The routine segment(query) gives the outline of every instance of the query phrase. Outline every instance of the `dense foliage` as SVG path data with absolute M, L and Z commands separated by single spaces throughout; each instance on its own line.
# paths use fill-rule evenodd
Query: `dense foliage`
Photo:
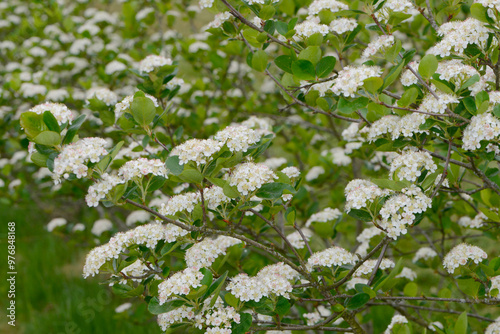
M 500 1 L 410 0 L 278 0 L 124 1 L 107 3 L 63 0 L 37 3 L 7 0 L 2 5 L 0 53 L 3 59 L 1 97 L 2 130 L 1 190 L 4 202 L 25 198 L 57 208 L 55 214 L 84 217 L 95 222 L 91 230 L 57 217 L 46 228 L 90 248 L 83 271 L 84 278 L 100 274 L 115 294 L 146 305 L 162 331 L 197 333 L 295 332 L 412 333 L 500 333 L 499 313 L 500 261 L 498 250 L 500 215 Z

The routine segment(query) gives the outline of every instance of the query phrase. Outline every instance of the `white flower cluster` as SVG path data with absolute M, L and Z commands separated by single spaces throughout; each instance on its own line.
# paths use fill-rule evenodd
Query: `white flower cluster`
M 393 333 L 392 328 L 393 328 L 395 324 L 407 324 L 408 322 L 407 318 L 401 315 L 394 315 L 388 327 L 384 333 L 385 334 L 389 334 Z
M 119 177 L 115 175 L 111 175 L 105 172 L 98 181 L 93 185 L 89 187 L 88 192 L 85 198 L 86 202 L 89 207 L 97 207 L 100 200 L 104 199 L 111 189 L 118 185 L 118 184 L 122 184 L 126 182 L 126 181 Z
M 500 121 L 494 116 L 487 112 L 482 114 L 472 117 L 471 122 L 467 126 L 464 131 L 463 136 L 463 143 L 462 147 L 463 149 L 472 151 L 480 148 L 481 146 L 480 142 L 483 140 L 491 141 L 496 139 L 500 134 Z
M 499 317 L 487 327 L 484 333 L 487 334 L 500 334 L 500 317 Z
M 407 232 L 406 226 L 411 226 L 416 218 L 416 214 L 421 213 L 431 207 L 432 200 L 424 194 L 420 188 L 414 185 L 409 188 L 402 189 L 402 193 L 391 197 L 386 201 L 380 211 L 382 219 L 378 224 L 387 231 L 387 235 L 395 239 L 402 234 L 406 234 Z
M 441 80 L 449 81 L 455 85 L 459 87 L 474 75 L 479 75 L 479 73 L 473 66 L 463 64 L 461 60 L 457 59 L 452 59 L 439 62 L 437 72 Z
M 418 110 L 429 113 L 435 113 L 444 114 L 450 103 L 459 103 L 459 100 L 455 96 L 437 91 L 436 94 L 439 98 L 437 100 L 433 95 L 429 93 L 424 97 L 420 106 Z
M 374 236 L 379 235 L 383 232 L 378 228 L 374 226 L 372 227 L 366 228 L 358 235 L 356 239 L 360 244 L 355 252 L 362 256 L 366 256 L 370 241 Z
M 161 56 L 155 55 L 150 55 L 145 58 L 139 62 L 139 70 L 140 74 L 149 73 L 160 67 L 167 65 L 172 65 L 173 63 L 172 59 Z
M 377 263 L 378 259 L 371 259 L 373 260 L 368 260 L 363 263 L 355 272 L 353 276 L 355 277 L 359 277 L 363 275 L 368 275 L 372 273 Z M 393 268 L 395 267 L 395 263 L 391 260 L 386 258 L 383 258 L 379 266 L 379 270 L 384 270 L 389 268 Z
M 233 307 L 224 307 L 224 303 L 220 297 L 218 297 L 214 305 L 210 307 L 211 298 L 206 299 L 198 313 L 194 308 L 184 305 L 169 312 L 158 315 L 158 323 L 162 330 L 165 331 L 172 325 L 176 323 L 192 323 L 199 329 L 203 329 L 205 326 L 205 333 L 222 334 L 231 334 L 231 324 L 234 320 L 235 323 L 240 323 L 240 316 Z
M 325 173 L 325 169 L 321 166 L 313 166 L 308 172 L 305 177 L 306 181 L 310 182 L 316 179 L 321 175 Z
M 171 296 L 181 295 L 185 295 L 189 294 L 192 288 L 197 288 L 201 286 L 201 281 L 204 276 L 197 266 L 193 266 L 185 269 L 174 274 L 164 281 L 158 285 L 159 303 L 161 305 L 168 301 Z
M 437 166 L 428 152 L 418 151 L 418 149 L 414 147 L 409 147 L 400 155 L 393 159 L 390 168 L 390 179 L 396 178 L 398 180 L 402 180 L 404 179 L 413 182 L 419 178 L 424 169 L 429 171 L 429 173 L 435 173 Z
M 305 242 L 301 235 L 298 231 L 288 234 L 287 238 L 291 245 L 296 248 L 300 249 L 305 247 Z M 312 230 L 305 228 L 301 229 L 303 236 L 304 234 L 304 238 L 308 241 L 310 240 L 313 234 Z
M 400 80 L 403 86 L 410 86 L 410 85 L 418 83 L 418 79 L 416 75 L 412 73 L 409 69 L 406 69 L 402 74 Z M 415 71 L 417 71 L 419 67 L 419 62 L 417 61 L 412 61 L 407 65 Z
M 412 260 L 414 263 L 422 259 L 426 260 L 431 259 L 437 256 L 438 254 L 432 248 L 428 247 L 421 247 L 416 253 Z
M 194 208 L 201 200 L 200 193 L 196 192 L 190 192 L 192 193 L 187 193 L 174 196 L 169 199 L 167 203 L 162 203 L 158 213 L 168 216 L 173 216 L 182 211 L 193 212 Z
M 367 206 L 367 202 L 373 202 L 376 198 L 388 195 L 391 193 L 387 190 L 383 190 L 373 183 L 369 181 L 360 179 L 355 179 L 348 183 L 345 189 L 346 202 L 345 209 L 347 213 L 352 209 L 360 209 Z
M 137 223 L 145 223 L 150 220 L 151 216 L 147 211 L 141 210 L 137 210 L 132 212 L 127 216 L 126 221 L 126 226 L 130 226 Z
M 472 220 L 470 217 L 466 216 L 461 217 L 458 221 L 458 224 L 461 226 L 471 228 L 478 228 L 482 227 L 487 219 L 486 215 L 484 213 L 480 212 Z
M 200 0 L 199 2 L 199 6 L 201 9 L 206 8 L 211 8 L 213 5 L 214 0 Z
M 204 189 L 204 198 L 205 204 L 209 209 L 214 210 L 221 204 L 229 202 L 231 199 L 224 194 L 223 190 L 224 189 L 218 186 L 214 185 L 209 188 Z
M 481 248 L 464 243 L 463 243 L 456 246 L 444 257 L 443 262 L 443 267 L 451 274 L 461 265 L 466 265 L 470 259 L 477 264 L 483 260 L 487 258 L 487 255 Z
M 233 295 L 243 301 L 248 301 L 253 300 L 258 302 L 262 297 L 271 295 L 282 296 L 288 299 L 289 294 L 292 290 L 291 280 L 298 277 L 298 273 L 289 266 L 282 263 L 278 263 L 262 268 L 256 276 L 251 277 L 243 273 L 233 277 L 227 287 L 227 288 Z
M 91 230 L 91 233 L 97 236 L 101 236 L 105 231 L 108 231 L 112 229 L 113 227 L 113 225 L 111 221 L 107 219 L 103 218 L 104 219 L 99 219 L 95 221 L 93 226 Z
M 358 25 L 358 24 L 356 20 L 352 18 L 339 18 L 330 22 L 329 29 L 330 27 L 331 32 L 333 32 L 339 35 L 349 31 L 353 31 Z
M 188 267 L 192 267 L 196 266 L 203 267 L 207 267 L 211 266 L 214 261 L 221 255 L 225 255 L 227 248 L 237 244 L 241 243 L 241 241 L 237 239 L 231 237 L 223 236 L 219 236 L 215 239 L 205 239 L 202 241 L 193 245 L 192 247 L 188 249 L 185 256 L 185 260 Z
M 214 20 L 207 25 L 205 29 L 217 28 L 221 27 L 223 23 L 230 19 L 232 15 L 231 14 L 231 13 L 227 11 L 225 12 L 219 13 L 215 15 Z
M 51 232 L 58 227 L 64 226 L 67 224 L 67 220 L 64 218 L 53 218 L 46 226 L 47 230 L 50 232 Z
M 331 88 L 332 92 L 336 95 L 343 95 L 346 97 L 354 97 L 359 87 L 363 85 L 365 80 L 372 77 L 377 77 L 381 75 L 382 71 L 380 67 L 376 66 L 361 65 L 356 67 L 354 66 L 347 66 L 339 72 L 338 77 L 334 80 L 334 84 Z
M 369 58 L 373 56 L 378 52 L 382 52 L 393 45 L 394 43 L 394 36 L 392 35 L 381 35 L 376 39 L 369 43 L 368 45 L 363 52 L 361 57 L 361 61 L 363 62 L 368 61 Z
M 355 264 L 356 260 L 356 256 L 349 252 L 343 248 L 335 246 L 319 252 L 314 253 L 308 260 L 307 266 L 307 270 L 311 272 L 314 267 L 321 266 L 329 267 L 345 265 L 346 264 Z
M 273 134 L 273 130 L 274 120 L 271 119 L 266 117 L 261 117 L 251 116 L 246 120 L 242 122 L 241 121 L 241 125 L 251 129 L 254 129 L 258 134 L 260 136 L 271 134 Z
M 131 160 L 125 163 L 118 171 L 118 175 L 122 177 L 125 181 L 132 180 L 135 178 L 141 178 L 146 175 L 151 174 L 155 176 L 159 176 L 168 177 L 168 172 L 163 163 L 160 159 L 154 159 L 140 158 L 135 160 Z
M 88 168 L 86 164 L 89 162 L 95 163 L 99 162 L 100 158 L 108 153 L 105 148 L 109 144 L 104 138 L 91 137 L 81 139 L 74 143 L 63 146 L 61 153 L 54 159 L 54 173 L 53 177 L 56 184 L 61 183 L 61 177 L 68 178 L 72 172 L 79 178 L 85 177 L 88 172 Z
M 266 183 L 272 182 L 273 180 L 278 178 L 274 172 L 268 167 L 263 164 L 258 164 L 249 162 L 238 165 L 229 177 L 229 184 L 232 186 L 237 186 L 238 191 L 245 196 L 260 188 L 260 187 Z
M 386 21 L 389 19 L 391 12 L 398 12 L 406 14 L 410 14 L 414 15 L 419 13 L 417 9 L 414 6 L 411 1 L 405 0 L 387 0 L 384 4 L 375 14 L 376 18 L 381 21 Z
M 250 146 L 256 143 L 261 139 L 257 132 L 245 126 L 229 126 L 215 134 L 214 139 L 226 144 L 230 151 L 233 152 L 237 151 L 246 152 Z
M 442 57 L 450 56 L 452 52 L 456 53 L 458 55 L 463 55 L 464 50 L 466 49 L 468 45 L 473 44 L 477 45 L 481 48 L 485 48 L 489 35 L 489 29 L 480 21 L 473 18 L 469 18 L 463 21 L 453 21 L 442 24 L 439 28 L 438 33 L 443 39 L 428 51 L 428 53 L 438 55 Z
M 220 150 L 225 143 L 215 140 L 211 139 L 206 139 L 202 140 L 198 139 L 191 139 L 175 147 L 172 151 L 170 155 L 172 156 L 176 155 L 179 156 L 180 164 L 186 164 L 190 162 L 190 161 L 195 162 L 197 166 L 207 163 L 209 158 Z
M 403 268 L 400 274 L 399 274 L 394 278 L 405 278 L 411 281 L 415 280 L 417 276 L 417 273 L 411 269 L 407 267 L 403 267 Z
M 334 220 L 342 216 L 342 214 L 340 210 L 336 208 L 334 209 L 330 208 L 326 208 L 326 209 L 312 215 L 311 216 L 306 222 L 306 227 L 309 227 L 313 222 L 326 223 L 326 222 Z
M 291 179 L 297 178 L 300 176 L 300 172 L 298 168 L 296 167 L 287 167 L 281 170 L 282 174 L 283 173 Z
M 115 105 L 115 111 L 114 109 L 116 121 L 120 118 L 123 113 L 129 111 L 134 98 L 134 95 L 131 95 L 127 96 L 121 101 Z M 144 95 L 148 98 L 154 103 L 155 107 L 159 106 L 157 99 L 151 95 L 145 93 Z
M 305 313 L 302 315 L 306 320 L 307 321 L 307 325 L 313 325 L 317 323 L 327 317 L 331 315 L 331 311 L 324 306 L 323 305 L 319 305 L 313 312 L 309 313 Z
M 500 1 L 496 0 L 474 0 L 474 3 L 478 3 L 487 8 L 495 9 L 498 11 L 500 11 Z
M 307 10 L 308 11 L 308 15 L 311 16 L 317 15 L 323 10 L 328 10 L 328 12 L 332 12 L 333 13 L 344 10 L 348 10 L 349 6 L 339 1 L 333 0 L 314 0 L 309 6 Z
M 300 23 L 295 26 L 296 36 L 303 38 L 307 38 L 317 33 L 319 33 L 324 36 L 329 33 L 329 28 L 326 24 L 321 24 L 319 17 L 308 17 L 306 20 Z
M 367 133 L 368 140 L 371 142 L 383 135 L 388 133 L 392 134 L 396 128 L 400 119 L 400 117 L 393 115 L 387 115 L 372 123 L 370 127 L 363 128 L 363 131 Z
M 347 166 L 351 164 L 352 160 L 346 153 L 348 150 L 341 147 L 334 147 L 333 149 L 322 151 L 322 156 L 327 156 L 331 158 L 332 163 L 338 166 Z M 354 144 L 356 146 L 357 143 L 349 143 L 345 146 Z
M 89 99 L 96 99 L 102 102 L 108 106 L 113 106 L 117 103 L 118 99 L 118 95 L 109 89 L 104 87 L 95 87 L 93 88 L 89 89 L 86 94 L 86 98 L 88 102 Z
M 72 120 L 73 120 L 74 116 L 72 112 L 66 105 L 60 103 L 44 102 L 46 103 L 36 105 L 28 111 L 38 114 L 42 114 L 46 111 L 48 111 L 54 116 L 60 126 L 65 123 L 71 124 Z
M 108 261 L 119 257 L 121 253 L 125 252 L 128 246 L 133 245 L 143 245 L 151 249 L 155 247 L 160 240 L 167 242 L 171 242 L 176 241 L 178 237 L 185 236 L 188 232 L 174 225 L 163 225 L 155 223 L 143 225 L 129 231 L 116 234 L 107 244 L 92 249 L 87 256 L 83 271 L 84 278 L 98 274 L 100 267 Z

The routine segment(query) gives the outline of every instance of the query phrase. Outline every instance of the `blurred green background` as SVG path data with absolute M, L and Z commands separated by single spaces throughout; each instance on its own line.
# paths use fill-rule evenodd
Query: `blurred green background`
M 76 247 L 70 240 L 48 232 L 45 227 L 50 218 L 45 212 L 33 205 L 21 204 L 8 205 L 0 204 L 1 229 L 0 234 L 0 263 L 2 282 L 0 286 L 0 300 L 1 310 L 0 333 L 78 334 L 123 333 L 160 333 L 161 331 L 153 317 L 147 313 L 145 305 L 137 302 L 129 309 L 122 313 L 116 313 L 114 308 L 129 301 L 113 295 L 108 287 L 100 285 L 98 279 L 83 279 L 82 270 L 86 251 L 81 247 Z M 16 223 L 16 265 L 17 269 L 16 294 L 16 327 L 8 326 L 6 316 L 8 285 L 6 281 L 7 271 L 7 224 L 10 220 Z M 131 318 L 134 309 L 136 314 Z

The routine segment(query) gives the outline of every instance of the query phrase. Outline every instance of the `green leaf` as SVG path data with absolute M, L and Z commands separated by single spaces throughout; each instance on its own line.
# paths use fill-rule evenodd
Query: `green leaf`
M 406 296 L 415 297 L 417 294 L 418 290 L 418 286 L 417 284 L 413 282 L 410 282 L 406 284 L 403 291 Z
M 178 156 L 171 156 L 166 159 L 166 167 L 172 174 L 177 176 L 181 174 L 182 173 L 184 169 L 184 165 L 182 165 L 180 164 L 180 160 Z
M 47 167 L 47 163 L 48 156 L 42 154 L 38 152 L 34 152 L 31 156 L 31 158 L 32 162 L 41 167 Z
M 323 41 L 323 35 L 320 33 L 315 33 L 307 38 L 307 42 L 305 43 L 309 46 L 321 46 L 321 45 Z
M 165 177 L 161 176 L 154 176 L 151 180 L 148 185 L 147 191 L 150 192 L 152 192 L 161 188 L 162 188 L 165 183 L 167 179 Z
M 50 131 L 53 131 L 59 133 L 61 132 L 61 130 L 56 118 L 55 118 L 51 112 L 47 110 L 43 114 L 43 120 L 44 122 L 47 126 Z
M 452 94 L 454 93 L 453 89 L 452 89 L 445 83 L 435 79 L 431 79 L 430 82 L 433 84 L 441 91 L 448 94 Z
M 336 58 L 332 56 L 328 56 L 324 57 L 320 60 L 319 61 L 316 66 L 316 74 L 318 78 L 326 78 L 333 70 L 336 64 Z
M 341 97 L 338 102 L 337 109 L 340 112 L 346 114 L 350 114 L 363 108 L 367 106 L 370 101 L 368 98 L 364 97 L 360 97 L 351 101 L 345 99 Z
M 256 196 L 265 199 L 275 199 L 280 198 L 283 194 L 283 190 L 287 190 L 293 194 L 296 192 L 294 188 L 290 185 L 283 183 L 276 182 L 272 183 L 265 184 L 256 192 Z
M 156 114 L 156 108 L 153 102 L 149 98 L 145 97 L 135 96 L 131 105 L 131 112 L 135 121 L 140 125 L 144 127 L 152 122 Z
M 205 299 L 214 294 L 214 295 L 210 303 L 210 307 L 212 307 L 215 303 L 217 299 L 228 274 L 227 270 L 225 273 L 212 283 L 212 284 L 206 293 L 204 298 L 202 299 Z
M 60 144 L 61 142 L 61 137 L 58 132 L 50 131 L 44 131 L 40 133 L 32 140 L 36 143 L 41 145 L 52 146 L 56 146 Z
M 467 313 L 465 310 L 458 318 L 456 324 L 455 322 L 454 330 L 454 334 L 466 334 L 467 332 L 468 322 Z
M 384 84 L 382 88 L 385 88 L 392 84 L 396 79 L 398 77 L 402 70 L 405 65 L 405 61 L 403 60 L 396 66 L 392 67 L 388 74 L 387 75 L 384 79 Z
M 230 186 L 229 182 L 228 184 L 227 182 L 223 187 L 223 192 L 227 197 L 232 198 L 236 198 L 240 197 L 240 193 L 238 191 L 236 186 Z
M 350 216 L 356 219 L 366 222 L 371 222 L 373 219 L 369 212 L 368 212 L 364 210 L 355 209 L 351 209 L 348 214 Z
M 407 181 L 398 181 L 386 179 L 375 179 L 371 181 L 378 186 L 382 188 L 398 191 L 400 191 L 405 188 L 410 187 L 411 183 Z
M 374 94 L 382 87 L 383 83 L 383 79 L 379 77 L 372 77 L 364 80 L 364 84 L 363 85 L 364 87 L 369 93 Z
M 416 102 L 418 95 L 418 89 L 414 87 L 409 88 L 411 89 L 406 90 L 404 94 L 402 95 L 400 100 L 397 101 L 398 106 L 402 107 L 406 107 Z
M 294 76 L 301 80 L 314 80 L 315 78 L 315 67 L 310 61 L 302 59 L 301 59 L 294 61 L 292 64 L 292 72 Z
M 291 307 L 291 305 L 289 301 L 285 298 L 281 296 L 280 296 L 276 304 L 275 311 L 281 317 L 288 313 Z
M 75 119 L 69 127 L 65 136 L 63 140 L 63 145 L 67 145 L 67 144 L 71 143 L 77 132 L 83 123 L 86 117 L 86 115 L 81 115 Z
M 267 66 L 268 56 L 266 52 L 262 50 L 257 50 L 253 55 L 251 63 L 251 67 L 257 71 L 262 72 L 266 69 Z
M 235 296 L 228 292 L 228 293 L 225 294 L 224 299 L 228 305 L 233 307 L 235 308 L 239 307 L 238 306 L 239 301 L 238 300 Z
M 436 71 L 438 67 L 438 62 L 437 57 L 431 54 L 428 54 L 424 56 L 420 62 L 419 66 L 418 71 L 422 76 L 423 78 L 427 79 L 431 77 Z
M 470 6 L 470 13 L 472 17 L 482 22 L 488 23 L 492 23 L 489 21 L 492 21 L 489 17 L 487 13 L 487 8 L 478 3 L 475 3 Z
M 263 20 L 267 20 L 273 17 L 276 11 L 274 7 L 270 5 L 263 6 L 259 13 L 259 17 Z
M 184 169 L 184 171 L 179 175 L 177 176 L 180 178 L 184 181 L 188 183 L 192 183 L 199 184 L 203 181 L 203 176 L 198 170 L 193 168 L 188 168 L 190 169 Z
M 248 332 L 252 324 L 252 315 L 248 313 L 245 313 L 241 312 L 240 315 L 240 323 L 238 324 L 237 325 L 234 321 L 232 325 L 231 332 L 233 334 L 244 334 Z
M 320 47 L 318 46 L 308 46 L 308 47 L 300 52 L 298 56 L 298 59 L 307 60 L 311 62 L 313 64 L 317 64 L 321 58 L 322 53 Z
M 395 267 L 387 277 L 381 281 L 377 283 L 373 290 L 377 291 L 379 289 L 383 289 L 385 285 L 389 282 L 390 283 L 395 283 L 394 278 L 400 271 L 401 268 L 403 264 L 402 259 L 403 261 L 403 258 L 399 258 L 398 262 L 396 263 Z
M 281 55 L 274 60 L 276 66 L 286 72 L 292 74 L 292 66 L 293 58 L 290 56 L 285 55 Z
M 355 310 L 360 308 L 366 304 L 370 299 L 370 296 L 366 293 L 359 293 L 355 295 L 349 300 L 349 301 L 346 306 L 348 310 Z
M 149 302 L 148 307 L 149 312 L 155 315 L 156 315 L 168 312 L 173 310 L 183 305 L 184 305 L 184 301 L 176 299 L 167 302 L 162 305 L 160 305 L 157 297 L 153 297 Z
M 37 136 L 39 133 L 48 129 L 43 120 L 43 116 L 37 114 L 33 112 L 28 112 L 21 113 L 20 120 L 20 125 L 24 130 L 27 136 L 31 139 Z
M 296 218 L 296 211 L 294 207 L 288 207 L 285 213 L 285 217 L 286 219 L 287 225 L 294 225 Z

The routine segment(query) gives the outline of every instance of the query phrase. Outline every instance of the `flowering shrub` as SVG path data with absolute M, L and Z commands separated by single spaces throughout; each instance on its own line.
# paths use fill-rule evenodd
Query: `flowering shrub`
M 83 2 L 51 1 L 50 12 L 40 4 L 29 6 L 17 1 L 2 3 L 5 15 L 0 22 L 3 58 L 10 60 L 2 69 L 4 80 L 1 92 L 5 150 L 12 158 L 2 160 L 2 173 L 10 177 L 0 185 L 15 198 L 20 184 L 31 184 L 54 199 L 70 194 L 91 213 L 98 209 L 103 219 L 97 220 L 88 239 L 96 246 L 88 253 L 83 270 L 84 277 L 99 275 L 119 295 L 145 303 L 163 331 L 222 333 L 285 332 L 422 333 L 426 331 L 441 333 L 500 332 L 498 317 L 500 262 L 498 251 L 500 207 L 500 1 L 420 1 L 252 0 L 152 1 L 147 4 L 132 0 L 114 4 L 104 11 Z M 67 233 L 83 232 L 85 226 L 69 228 L 65 219 L 52 220 L 47 229 Z M 33 175 L 33 164 L 43 169 Z M 19 165 L 15 175 L 9 165 Z

